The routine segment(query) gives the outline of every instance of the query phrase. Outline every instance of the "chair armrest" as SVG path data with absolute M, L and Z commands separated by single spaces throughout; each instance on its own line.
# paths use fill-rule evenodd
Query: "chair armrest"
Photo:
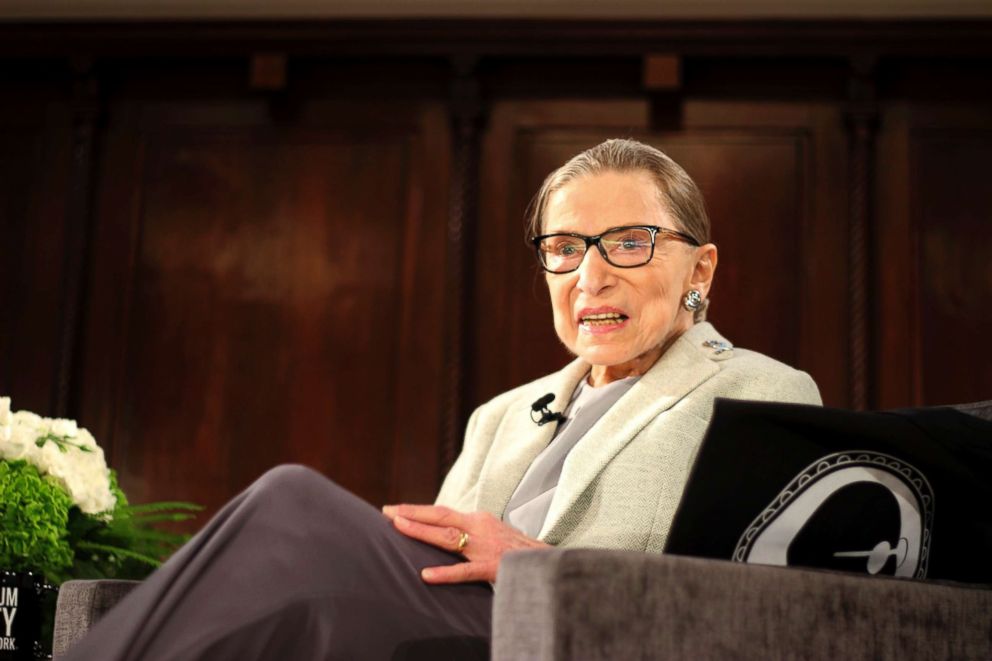
M 139 583 L 135 581 L 121 580 L 74 580 L 65 582 L 60 588 L 57 600 L 53 640 L 53 656 L 57 658 L 68 650 L 76 641 L 80 640 L 99 619 L 130 592 Z
M 968 586 L 790 568 L 760 566 L 697 558 L 618 551 L 572 549 L 528 551 L 508 554 L 500 566 L 494 604 L 493 661 L 591 659 L 808 659 L 992 658 L 992 590 Z

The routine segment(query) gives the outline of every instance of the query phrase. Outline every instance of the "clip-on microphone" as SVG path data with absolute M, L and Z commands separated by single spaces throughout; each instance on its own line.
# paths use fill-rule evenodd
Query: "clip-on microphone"
M 549 393 L 536 400 L 532 405 L 531 419 L 540 427 L 547 423 L 561 421 L 565 419 L 563 412 L 552 412 L 548 409 L 548 405 L 555 397 L 554 393 Z

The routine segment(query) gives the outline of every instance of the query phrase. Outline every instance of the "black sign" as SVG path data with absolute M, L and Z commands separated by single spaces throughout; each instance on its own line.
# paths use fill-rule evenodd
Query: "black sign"
M 0 659 L 17 661 L 50 658 L 47 651 L 50 645 L 42 642 L 43 613 L 51 602 L 50 596 L 56 590 L 45 583 L 41 576 L 28 572 L 0 571 Z

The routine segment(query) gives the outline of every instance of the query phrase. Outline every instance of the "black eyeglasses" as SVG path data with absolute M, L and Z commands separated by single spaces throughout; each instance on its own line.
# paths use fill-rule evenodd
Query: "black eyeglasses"
M 660 235 L 698 247 L 699 243 L 691 236 L 682 232 L 656 226 L 623 226 L 609 229 L 599 235 L 588 236 L 577 233 L 558 233 L 532 237 L 531 241 L 535 247 L 539 262 L 546 271 L 559 274 L 572 272 L 579 268 L 590 246 L 595 245 L 605 261 L 618 268 L 634 268 L 642 266 L 651 261 L 655 249 L 656 237 Z

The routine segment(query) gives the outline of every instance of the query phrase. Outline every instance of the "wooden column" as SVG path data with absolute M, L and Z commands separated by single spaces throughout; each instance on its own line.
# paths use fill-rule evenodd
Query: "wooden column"
M 93 59 L 86 57 L 72 59 L 73 81 L 73 122 L 70 175 L 66 212 L 66 237 L 56 367 L 55 384 L 52 397 L 52 410 L 56 416 L 63 417 L 75 414 L 73 401 L 73 380 L 84 305 L 88 235 L 91 227 L 97 130 L 102 111 L 99 93 L 99 84 Z
M 872 312 L 870 255 L 873 220 L 873 179 L 874 143 L 878 122 L 875 80 L 876 58 L 872 56 L 852 57 L 846 118 L 849 134 L 849 208 L 848 231 L 849 261 L 848 278 L 849 334 L 849 405 L 856 410 L 863 410 L 873 405 L 873 392 L 870 372 L 872 340 L 869 322 Z
M 460 450 L 471 403 L 472 325 L 474 306 L 474 287 L 475 239 L 478 221 L 479 167 L 481 155 L 481 133 L 484 121 L 483 101 L 476 69 L 479 58 L 472 56 L 454 56 L 452 60 L 452 80 L 450 90 L 450 102 L 452 126 L 452 166 L 448 221 L 446 231 L 446 291 L 444 379 L 446 392 L 443 401 L 443 437 L 441 447 L 440 466 L 443 475 L 450 468 Z

